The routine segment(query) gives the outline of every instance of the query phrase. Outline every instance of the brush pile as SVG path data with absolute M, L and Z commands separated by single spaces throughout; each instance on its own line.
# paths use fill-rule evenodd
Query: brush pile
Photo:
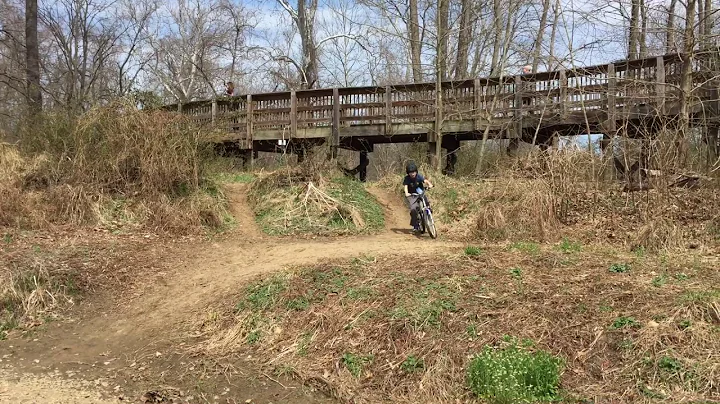
M 329 165 L 323 166 L 309 164 L 293 167 L 286 167 L 265 176 L 254 183 L 250 195 L 250 200 L 263 230 L 274 235 L 302 234 L 323 235 L 361 233 L 380 229 L 384 222 L 382 211 L 376 201 L 368 194 L 360 183 L 344 177 Z

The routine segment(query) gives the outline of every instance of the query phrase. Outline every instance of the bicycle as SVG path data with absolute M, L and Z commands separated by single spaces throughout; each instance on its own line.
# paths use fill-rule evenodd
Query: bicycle
M 437 239 L 437 232 L 432 214 L 431 207 L 427 206 L 425 197 L 423 197 L 424 191 L 418 188 L 416 193 L 412 193 L 411 196 L 414 196 L 418 198 L 418 207 L 416 208 L 418 220 L 420 220 L 421 233 L 423 234 L 427 231 L 432 239 Z

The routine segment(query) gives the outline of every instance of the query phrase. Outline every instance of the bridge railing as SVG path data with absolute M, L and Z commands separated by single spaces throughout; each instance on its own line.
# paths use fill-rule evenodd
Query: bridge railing
M 384 125 L 386 134 L 392 134 L 393 125 L 412 124 L 431 125 L 439 116 L 444 121 L 472 121 L 474 129 L 479 130 L 487 125 L 504 126 L 513 124 L 564 123 L 581 123 L 589 119 L 610 121 L 613 127 L 615 120 L 634 114 L 668 114 L 678 106 L 681 95 L 680 87 L 683 57 L 676 54 L 575 69 L 505 77 L 443 82 L 441 86 L 443 109 L 438 115 L 435 83 L 427 83 L 293 91 L 250 95 L 195 102 L 167 108 L 176 108 L 199 124 L 210 125 L 227 130 L 233 138 L 249 141 L 262 138 L 264 133 L 273 133 L 264 138 L 318 137 L 317 128 L 331 128 L 335 138 L 342 128 L 369 125 Z M 712 57 L 698 57 L 692 61 L 694 96 L 697 103 L 717 98 L 717 79 L 708 73 Z

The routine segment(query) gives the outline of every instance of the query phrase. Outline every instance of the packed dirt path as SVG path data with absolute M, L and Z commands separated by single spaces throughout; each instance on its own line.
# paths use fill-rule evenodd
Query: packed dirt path
M 211 332 L 212 323 L 220 310 L 232 307 L 247 280 L 256 275 L 332 259 L 348 259 L 358 256 L 372 256 L 409 251 L 423 255 L 434 255 L 457 251 L 461 244 L 416 237 L 408 232 L 406 208 L 394 202 L 392 196 L 376 189 L 371 190 L 386 210 L 386 232 L 371 236 L 307 239 L 273 238 L 263 235 L 254 225 L 252 213 L 245 202 L 245 187 L 236 186 L 226 191 L 232 203 L 232 211 L 239 223 L 237 229 L 222 241 L 206 242 L 172 259 L 163 274 L 129 296 L 97 296 L 86 300 L 68 321 L 59 321 L 42 326 L 34 335 L 0 343 L 0 375 L 4 382 L 0 386 L 0 403 L 94 403 L 119 402 L 296 403 L 300 404 L 334 402 L 327 397 L 294 381 L 275 377 L 249 364 L 247 358 L 225 358 L 221 363 L 203 356 L 197 348 Z

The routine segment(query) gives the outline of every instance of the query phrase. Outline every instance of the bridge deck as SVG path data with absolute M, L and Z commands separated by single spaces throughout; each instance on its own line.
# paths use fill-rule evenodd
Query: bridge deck
M 589 126 L 591 131 L 614 133 L 622 122 L 677 115 L 681 105 L 681 70 L 684 62 L 682 55 L 673 54 L 639 60 L 615 62 L 606 65 L 525 75 L 442 82 L 442 108 L 438 110 L 435 83 L 308 90 L 246 95 L 166 106 L 190 116 L 194 122 L 219 128 L 226 133 L 226 140 L 237 141 L 243 149 L 263 149 L 279 140 L 321 140 L 341 147 L 356 148 L 359 140 L 367 144 L 416 141 L 436 141 L 435 132 L 452 135 L 457 140 L 478 139 L 487 129 L 491 136 L 508 138 L 549 137 L 548 133 L 584 133 Z M 693 60 L 693 90 L 690 108 L 691 116 L 700 116 L 717 121 L 720 114 L 718 99 L 718 81 L 711 73 L 716 70 L 717 56 L 710 52 Z

